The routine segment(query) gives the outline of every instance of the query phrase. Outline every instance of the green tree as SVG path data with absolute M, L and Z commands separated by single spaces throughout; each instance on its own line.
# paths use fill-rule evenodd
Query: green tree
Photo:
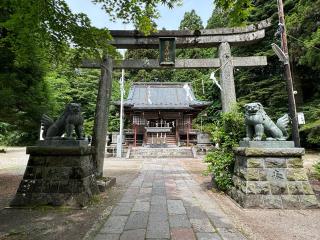
M 92 0 L 93 2 L 98 3 L 102 3 L 104 8 L 109 16 L 113 19 L 119 18 L 124 20 L 124 22 L 133 22 L 137 29 L 141 30 L 147 34 L 154 31 L 156 26 L 154 19 L 158 18 L 160 15 L 157 10 L 157 6 L 161 4 L 172 8 L 176 5 L 181 5 L 183 1 L 179 0 L 152 0 L 154 1 L 146 0 L 137 0 L 133 1 L 125 0 L 120 1 L 118 0 Z
M 14 53 L 7 50 L 7 46 L 5 43 L 0 49 L 0 122 L 3 128 L 1 141 L 6 144 L 15 144 L 30 143 L 36 139 L 39 128 L 40 114 L 46 110 L 50 104 L 47 100 L 49 96 L 48 92 L 48 88 L 45 82 L 43 81 L 44 71 L 43 67 L 35 61 L 38 51 L 33 47 L 29 47 L 29 56 L 33 58 L 34 63 L 19 67 L 14 64 Z
M 252 10 L 253 10 L 253 2 L 257 2 L 256 1 L 250 0 L 214 0 L 215 5 L 220 9 L 223 9 L 229 17 L 229 20 L 230 18 L 232 24 L 237 25 L 244 24 L 244 23 L 250 15 Z
M 217 28 L 226 27 L 231 24 L 228 18 L 227 13 L 220 8 L 216 7 L 215 9 L 214 7 L 212 14 L 208 20 L 206 28 L 209 29 Z
M 191 10 L 190 12 L 186 12 L 181 22 L 180 23 L 179 29 L 182 30 L 198 30 L 203 29 L 203 24 L 200 16 L 196 14 L 195 10 Z

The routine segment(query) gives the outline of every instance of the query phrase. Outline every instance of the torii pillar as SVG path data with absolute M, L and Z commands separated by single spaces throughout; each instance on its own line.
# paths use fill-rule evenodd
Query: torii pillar
M 111 58 L 107 57 L 101 65 L 101 75 L 99 83 L 97 98 L 95 114 L 94 128 L 93 130 L 92 145 L 95 149 L 95 153 L 93 154 L 93 158 L 96 170 L 96 177 L 103 177 L 103 166 L 105 153 L 106 139 L 107 130 L 108 124 L 109 104 L 111 96 L 112 83 L 112 79 L 113 61 Z
M 220 70 L 220 78 L 222 91 L 221 92 L 222 111 L 225 112 L 230 112 L 232 108 L 232 107 L 236 102 L 236 98 L 235 87 L 233 70 L 234 70 L 233 62 L 230 45 L 228 42 L 224 42 L 220 44 L 219 49 L 219 57 L 221 69 Z

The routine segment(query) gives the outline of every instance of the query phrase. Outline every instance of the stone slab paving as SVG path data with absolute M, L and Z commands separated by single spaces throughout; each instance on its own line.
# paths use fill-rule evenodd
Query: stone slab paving
M 124 229 L 127 230 L 145 229 L 146 229 L 148 221 L 148 213 L 144 212 L 132 212 L 129 217 Z
M 119 202 L 115 206 L 109 217 L 96 236 L 95 240 L 124 240 L 128 239 L 133 240 L 147 239 L 154 240 L 158 239 L 187 240 L 242 240 L 246 239 L 234 226 L 231 220 L 224 213 L 215 201 L 211 198 L 182 166 L 179 159 L 145 159 L 139 175 L 130 185 Z

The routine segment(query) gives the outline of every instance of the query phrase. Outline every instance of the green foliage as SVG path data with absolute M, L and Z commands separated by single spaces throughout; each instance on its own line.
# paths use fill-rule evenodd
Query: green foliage
M 46 113 L 57 119 L 64 109 L 66 104 L 72 102 L 80 103 L 85 121 L 84 127 L 86 135 L 92 135 L 93 124 L 94 120 L 95 110 L 96 97 L 97 95 L 98 81 L 100 77 L 100 70 L 83 70 L 85 69 L 78 70 L 68 69 L 67 67 L 63 67 L 48 73 L 45 79 L 47 83 L 50 87 L 51 99 L 51 108 Z
M 4 41 L 0 47 L 0 123 L 6 128 L 6 134 L 1 137 L 1 144 L 12 144 L 19 145 L 23 143 L 31 143 L 37 138 L 39 129 L 39 123 L 42 112 L 49 107 L 50 103 L 48 100 L 48 86 L 43 80 L 45 68 L 41 63 L 40 57 L 41 53 L 35 46 L 29 45 L 28 52 L 30 61 L 22 65 L 20 64 L 15 64 L 16 54 L 10 50 L 10 44 Z
M 320 121 L 319 123 L 320 115 L 320 83 L 319 79 L 320 61 L 320 33 L 317 19 L 320 19 L 320 12 L 316 9 L 320 9 L 320 0 L 314 0 L 309 1 L 301 0 L 295 0 L 292 4 L 288 4 L 287 9 L 291 7 L 286 18 L 287 24 L 290 47 L 290 54 L 292 61 L 292 67 L 294 74 L 294 78 L 301 87 L 298 91 L 302 92 L 302 96 L 303 104 L 301 108 L 305 114 L 307 124 L 301 128 L 301 135 L 304 146 L 311 147 L 320 147 Z
M 317 179 L 320 180 L 320 162 L 318 162 L 313 165 L 314 170 L 314 174 Z
M 317 120 L 317 121 L 310 123 L 307 124 L 302 127 L 300 133 L 301 136 L 304 141 L 309 143 L 308 147 L 320 147 L 320 120 Z
M 203 29 L 203 24 L 201 18 L 201 17 L 196 14 L 195 10 L 191 10 L 190 12 L 186 12 L 183 19 L 180 23 L 179 29 L 182 30 L 198 30 Z
M 305 117 L 307 124 L 302 126 L 300 133 L 303 141 L 308 143 L 307 147 L 315 147 L 319 148 L 320 146 L 320 101 L 319 99 L 315 99 L 315 100 L 310 102 L 310 103 L 305 104 L 303 108 L 303 112 L 305 113 Z
M 226 191 L 232 186 L 232 173 L 234 165 L 233 155 L 232 152 L 225 151 L 221 149 L 218 150 L 210 152 L 206 155 L 205 162 L 209 164 L 207 170 L 208 173 L 212 173 L 215 182 L 219 190 Z
M 99 29 L 92 27 L 89 18 L 84 14 L 73 14 L 64 0 L 41 0 L 37 1 L 21 0 L 3 0 L 0 5 L 0 10 L 1 18 L 0 27 L 5 34 L 0 40 L 0 43 L 6 43 L 10 46 L 10 50 L 15 53 L 15 63 L 23 66 L 33 60 L 29 55 L 29 46 L 40 50 L 40 56 L 45 59 L 50 60 L 56 59 L 62 57 L 67 47 L 72 46 L 78 54 L 75 56 L 79 57 L 84 54 L 96 56 L 101 56 L 103 52 L 110 50 L 110 46 L 107 42 L 111 37 L 106 29 Z
M 240 140 L 244 135 L 244 116 L 237 107 L 231 112 L 227 113 L 222 113 L 220 120 L 213 124 L 212 129 L 212 140 L 219 145 L 219 147 L 206 155 L 205 161 L 208 165 L 207 173 L 212 173 L 215 181 L 219 189 L 225 191 L 229 189 L 232 185 L 232 176 L 234 164 L 233 148 L 237 146 Z
M 159 12 L 157 11 L 157 7 L 159 4 L 166 5 L 170 8 L 172 8 L 176 5 L 180 5 L 182 2 L 179 0 L 152 0 L 154 1 L 146 0 L 139 0 L 131 1 L 125 0 L 121 1 L 117 0 L 92 0 L 93 2 L 98 3 L 102 3 L 103 8 L 107 13 L 107 14 L 111 16 L 112 20 L 116 20 L 117 18 L 121 18 L 125 22 L 133 22 L 136 28 L 142 30 L 146 35 L 154 31 L 156 25 L 153 20 L 159 17 Z
M 214 0 L 215 3 L 217 7 L 223 9 L 229 17 L 232 23 L 236 25 L 242 24 L 247 20 L 250 15 L 250 14 L 254 7 L 253 2 L 253 0 Z
M 206 28 L 209 29 L 219 28 L 226 27 L 229 25 L 230 25 L 228 18 L 227 13 L 220 8 L 216 7 L 213 11 L 211 16 L 208 20 Z
M 17 145 L 15 146 L 22 144 L 26 141 L 28 141 L 28 134 L 20 130 L 17 130 L 14 125 L 10 125 L 10 124 L 4 122 L 0 122 L 0 145 L 6 145 L 4 146 L 11 145 Z
M 320 69 L 320 50 L 319 46 L 320 42 L 320 31 L 318 27 L 317 19 L 320 19 L 320 12 L 316 10 L 320 8 L 320 1 L 318 0 L 304 1 L 306 0 L 295 0 L 291 10 L 286 19 L 291 49 L 291 55 L 295 62 L 299 65 L 304 65 L 310 67 L 311 69 L 318 70 Z M 295 39 L 291 38 L 294 37 Z

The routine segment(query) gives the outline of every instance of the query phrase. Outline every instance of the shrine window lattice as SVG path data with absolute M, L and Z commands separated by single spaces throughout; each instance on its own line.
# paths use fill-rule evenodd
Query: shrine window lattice
M 141 116 L 135 115 L 133 117 L 133 124 L 136 125 L 146 125 L 146 120 L 145 119 L 140 117 Z

